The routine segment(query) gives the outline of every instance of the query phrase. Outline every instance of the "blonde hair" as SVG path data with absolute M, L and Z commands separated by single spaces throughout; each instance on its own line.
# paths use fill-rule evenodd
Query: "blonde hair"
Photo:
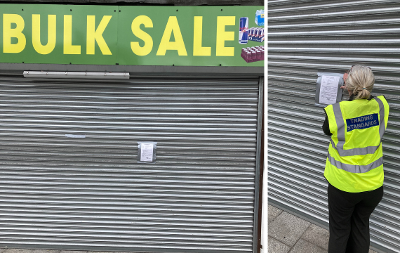
M 360 65 L 354 65 L 350 70 L 348 77 L 346 81 L 346 87 L 347 89 L 352 91 L 355 97 L 355 99 L 366 99 L 370 97 L 375 81 L 375 78 L 373 73 L 371 69 L 368 67 Z

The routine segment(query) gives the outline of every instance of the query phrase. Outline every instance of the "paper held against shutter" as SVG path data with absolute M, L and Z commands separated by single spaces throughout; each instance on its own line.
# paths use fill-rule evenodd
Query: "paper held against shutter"
M 343 73 L 327 73 L 319 72 L 316 84 L 315 105 L 319 107 L 326 107 L 327 105 L 334 104 L 341 101 L 343 93 L 340 87 L 344 85 Z

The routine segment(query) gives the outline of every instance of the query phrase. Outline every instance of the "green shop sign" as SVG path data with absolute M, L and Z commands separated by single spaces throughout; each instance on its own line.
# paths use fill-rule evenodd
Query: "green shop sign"
M 0 4 L 0 62 L 5 63 L 85 64 L 108 65 L 153 65 L 198 66 L 264 66 L 264 28 L 264 12 L 262 6 L 184 7 L 119 6 L 24 4 Z

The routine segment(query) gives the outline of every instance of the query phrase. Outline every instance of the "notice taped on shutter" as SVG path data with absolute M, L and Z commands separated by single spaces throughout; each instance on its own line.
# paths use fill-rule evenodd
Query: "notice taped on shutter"
M 154 163 L 156 159 L 156 149 L 157 143 L 155 142 L 138 142 L 138 162 L 145 163 Z

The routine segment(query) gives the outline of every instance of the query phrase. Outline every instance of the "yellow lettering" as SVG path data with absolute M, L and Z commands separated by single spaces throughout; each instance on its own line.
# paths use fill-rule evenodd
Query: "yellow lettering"
M 56 44 L 56 15 L 48 15 L 48 37 L 47 44 L 45 45 L 44 46 L 41 42 L 40 19 L 40 14 L 33 14 L 32 17 L 32 43 L 34 48 L 37 53 L 42 54 L 47 54 L 51 53 L 54 49 Z
M 26 38 L 24 34 L 22 33 L 25 24 L 23 19 L 20 15 L 14 14 L 3 14 L 3 53 L 19 53 L 23 51 L 26 45 Z M 12 38 L 17 38 L 17 43 L 12 45 L 12 41 L 11 43 Z M 11 26 L 12 23 L 16 23 L 16 27 L 12 30 Z
M 97 29 L 95 27 L 95 16 L 93 15 L 88 15 L 87 18 L 87 41 L 86 54 L 95 54 L 95 43 L 96 41 L 103 55 L 112 55 L 112 54 L 104 39 L 102 35 L 112 16 L 107 15 L 103 16 L 103 17 Z
M 64 37 L 63 42 L 64 46 L 63 50 L 63 54 L 81 54 L 81 46 L 79 45 L 72 45 L 72 15 L 64 15 Z
M 217 28 L 216 49 L 216 56 L 234 56 L 234 47 L 225 47 L 225 41 L 234 41 L 234 32 L 230 31 L 230 32 L 225 31 L 225 26 L 234 26 L 235 24 L 235 16 L 218 16 L 217 19 Z
M 156 55 L 165 55 L 167 50 L 175 50 L 177 51 L 179 56 L 187 56 L 187 52 L 184 43 L 183 39 L 176 16 L 170 16 L 167 23 L 166 27 L 157 52 Z M 175 41 L 173 42 L 170 41 L 171 36 L 172 32 L 174 35 Z
M 211 56 L 211 47 L 202 47 L 202 30 L 203 32 L 202 25 L 203 17 L 201 16 L 195 16 L 194 19 L 194 29 L 193 48 L 193 55 L 196 56 Z
M 153 41 L 151 36 L 139 28 L 142 23 L 146 28 L 151 28 L 153 27 L 153 23 L 151 19 L 147 16 L 143 15 L 140 15 L 134 19 L 131 25 L 131 29 L 134 35 L 140 39 L 144 41 L 144 46 L 140 48 L 139 42 L 132 42 L 130 43 L 133 54 L 134 53 L 139 56 L 143 56 L 147 55 L 152 51 L 153 45 Z

